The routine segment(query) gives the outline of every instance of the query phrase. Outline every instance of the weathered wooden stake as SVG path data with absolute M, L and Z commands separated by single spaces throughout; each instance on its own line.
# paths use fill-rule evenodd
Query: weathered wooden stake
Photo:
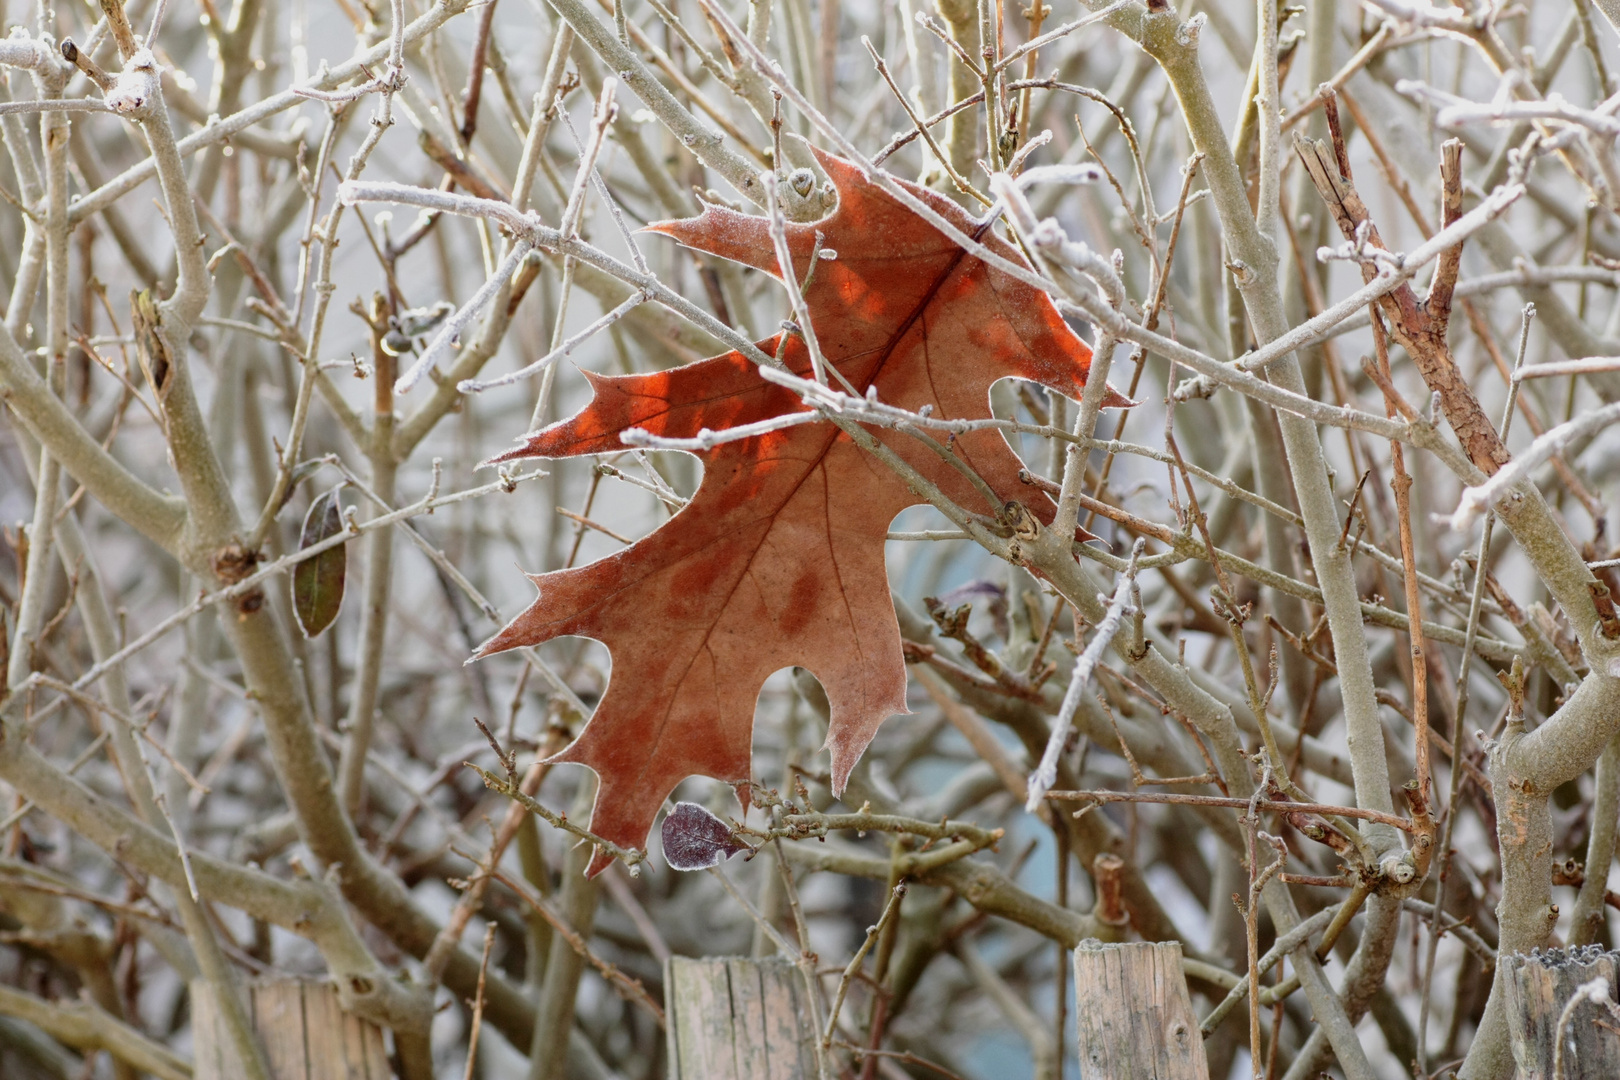
M 266 1051 L 274 1080 L 394 1080 L 381 1029 L 342 1011 L 335 990 L 327 980 L 280 978 L 248 984 L 250 1015 Z M 194 1080 L 235 1080 L 244 1075 L 227 1031 L 222 1027 L 211 984 L 200 980 L 190 984 L 194 1040 Z
M 1074 950 L 1074 962 L 1081 1080 L 1209 1080 L 1207 1060 L 1197 1019 L 1193 1012 L 1183 972 L 1180 944 L 1174 942 L 1109 944 L 1087 939 Z
M 669 1080 L 817 1080 L 815 1045 L 820 1033 L 815 1032 L 803 974 L 785 959 L 691 958 L 676 956 L 667 961 L 665 971 Z
M 1620 1077 L 1620 1022 L 1613 1011 L 1620 968 L 1620 954 L 1593 947 L 1549 950 L 1503 957 L 1507 1011 L 1511 1046 L 1521 1080 L 1573 1080 Z M 1570 1005 L 1580 989 L 1597 980 L 1606 981 L 1602 995 L 1607 1005 L 1583 999 Z M 1560 1039 L 1562 1043 L 1562 1061 L 1558 1061 Z

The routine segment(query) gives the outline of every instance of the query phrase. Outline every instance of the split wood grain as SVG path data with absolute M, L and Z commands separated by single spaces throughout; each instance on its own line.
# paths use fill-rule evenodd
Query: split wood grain
M 673 957 L 666 963 L 666 1003 L 670 1080 L 816 1080 L 816 1038 L 803 976 L 795 966 L 782 959 L 704 958 Z
M 286 978 L 252 982 L 247 987 L 251 1018 L 265 1049 L 274 1080 L 391 1080 L 394 1076 L 380 1027 L 343 1012 L 334 989 L 328 981 Z M 235 1080 L 244 1074 L 219 1015 L 212 985 L 201 979 L 191 984 L 195 1052 L 194 1080 Z
M 1620 971 L 1620 953 L 1588 948 L 1538 950 L 1528 955 L 1515 954 L 1502 958 L 1510 1041 L 1519 1080 L 1573 1080 L 1620 1077 L 1620 1023 L 1615 1014 L 1617 975 Z M 1566 1009 L 1579 990 L 1598 979 L 1604 980 L 1606 1005 L 1587 1000 L 1576 1002 L 1565 1019 Z M 1559 1038 L 1564 1042 L 1561 1062 L 1557 1060 Z
M 1180 945 L 1176 942 L 1108 944 L 1086 939 L 1073 952 L 1081 1080 L 1116 1080 L 1125 1076 L 1138 1080 L 1209 1080 L 1207 1061 L 1197 1018 L 1193 1012 L 1183 972 Z

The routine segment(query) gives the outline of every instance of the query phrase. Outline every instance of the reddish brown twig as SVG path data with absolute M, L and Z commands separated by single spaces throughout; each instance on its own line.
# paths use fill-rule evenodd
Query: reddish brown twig
M 1388 319 L 1390 335 L 1408 351 L 1429 389 L 1440 394 L 1442 409 L 1472 462 L 1488 474 L 1493 473 L 1511 457 L 1452 355 L 1446 336 L 1460 251 L 1451 249 L 1441 255 L 1428 298 L 1420 299 L 1408 282 L 1379 299 L 1378 306 Z M 1341 134 L 1331 145 L 1296 135 L 1295 150 L 1346 240 L 1363 240 L 1370 247 L 1383 247 L 1381 236 L 1347 171 L 1347 157 Z M 1461 143 L 1451 139 L 1442 148 L 1441 174 L 1447 225 L 1459 214 L 1461 202 Z M 1369 260 L 1360 264 L 1364 281 L 1371 282 L 1379 272 Z M 1337 112 L 1332 100 L 1325 102 L 1331 132 L 1337 130 Z
M 1047 798 L 1059 801 L 1086 802 L 1095 804 L 1116 803 L 1157 803 L 1178 805 L 1222 807 L 1247 810 L 1251 804 L 1248 799 L 1166 793 L 1117 792 L 1113 791 L 1069 791 L 1055 790 L 1047 793 Z M 1398 816 L 1368 809 L 1324 804 L 1262 799 L 1254 804 L 1256 809 L 1285 813 L 1309 813 L 1361 819 L 1385 824 L 1409 833 L 1415 830 L 1413 822 Z

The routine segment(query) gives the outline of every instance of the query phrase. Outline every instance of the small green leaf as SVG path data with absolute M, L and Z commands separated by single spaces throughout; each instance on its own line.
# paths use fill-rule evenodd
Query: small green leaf
M 292 576 L 294 610 L 301 628 L 308 639 L 316 637 L 334 621 L 341 609 L 346 579 L 346 544 L 339 544 L 295 565 Z M 338 495 L 341 486 L 317 497 L 311 505 L 302 527 L 300 550 L 306 549 L 343 531 L 345 527 Z

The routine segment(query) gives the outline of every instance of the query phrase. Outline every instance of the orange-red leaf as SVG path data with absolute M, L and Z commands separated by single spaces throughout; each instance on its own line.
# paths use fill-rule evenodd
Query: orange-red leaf
M 701 773 L 733 784 L 748 780 L 754 704 L 765 677 L 788 665 L 804 666 L 821 680 L 832 708 L 828 738 L 834 787 L 839 791 L 884 718 L 906 710 L 904 661 L 884 565 L 884 535 L 897 512 L 920 501 L 899 478 L 830 424 L 806 424 L 703 451 L 704 477 L 694 499 L 668 523 L 619 553 L 589 566 L 531 577 L 540 597 L 479 651 L 483 655 L 571 634 L 600 640 L 610 649 L 614 674 L 583 735 L 555 759 L 589 765 L 600 777 L 592 828 L 622 846 L 643 846 L 663 799 L 687 776 Z M 849 162 L 824 153 L 817 156 L 839 192 L 838 209 L 818 223 L 787 226 L 795 273 L 803 282 L 819 231 L 836 258 L 819 262 L 805 296 L 824 356 L 861 392 L 875 386 L 880 401 L 946 418 L 987 418 L 989 388 L 999 379 L 1019 376 L 1076 399 L 1084 386 L 1091 355 L 1045 294 L 988 266 L 868 180 Z M 523 446 L 501 457 L 561 457 L 621 451 L 620 432 L 633 426 L 664 437 L 690 437 L 806 409 L 794 393 L 762 380 L 746 357 L 734 352 L 668 371 L 634 376 L 589 376 L 595 397 L 583 411 L 530 437 Z M 696 218 L 649 226 L 687 246 L 778 274 L 766 220 L 712 205 Z M 1004 498 L 1019 497 L 1046 523 L 1054 507 L 1017 480 L 1020 463 L 1000 432 L 984 429 L 955 438 L 952 450 Z M 910 436 L 876 427 L 872 433 L 963 506 L 985 514 L 993 509 L 960 473 Z M 1010 261 L 1023 261 L 1012 247 L 936 192 L 908 188 L 946 219 Z M 786 344 L 784 361 L 795 374 L 809 374 L 808 351 L 795 335 Z M 773 355 L 781 343 L 774 337 L 758 345 Z

